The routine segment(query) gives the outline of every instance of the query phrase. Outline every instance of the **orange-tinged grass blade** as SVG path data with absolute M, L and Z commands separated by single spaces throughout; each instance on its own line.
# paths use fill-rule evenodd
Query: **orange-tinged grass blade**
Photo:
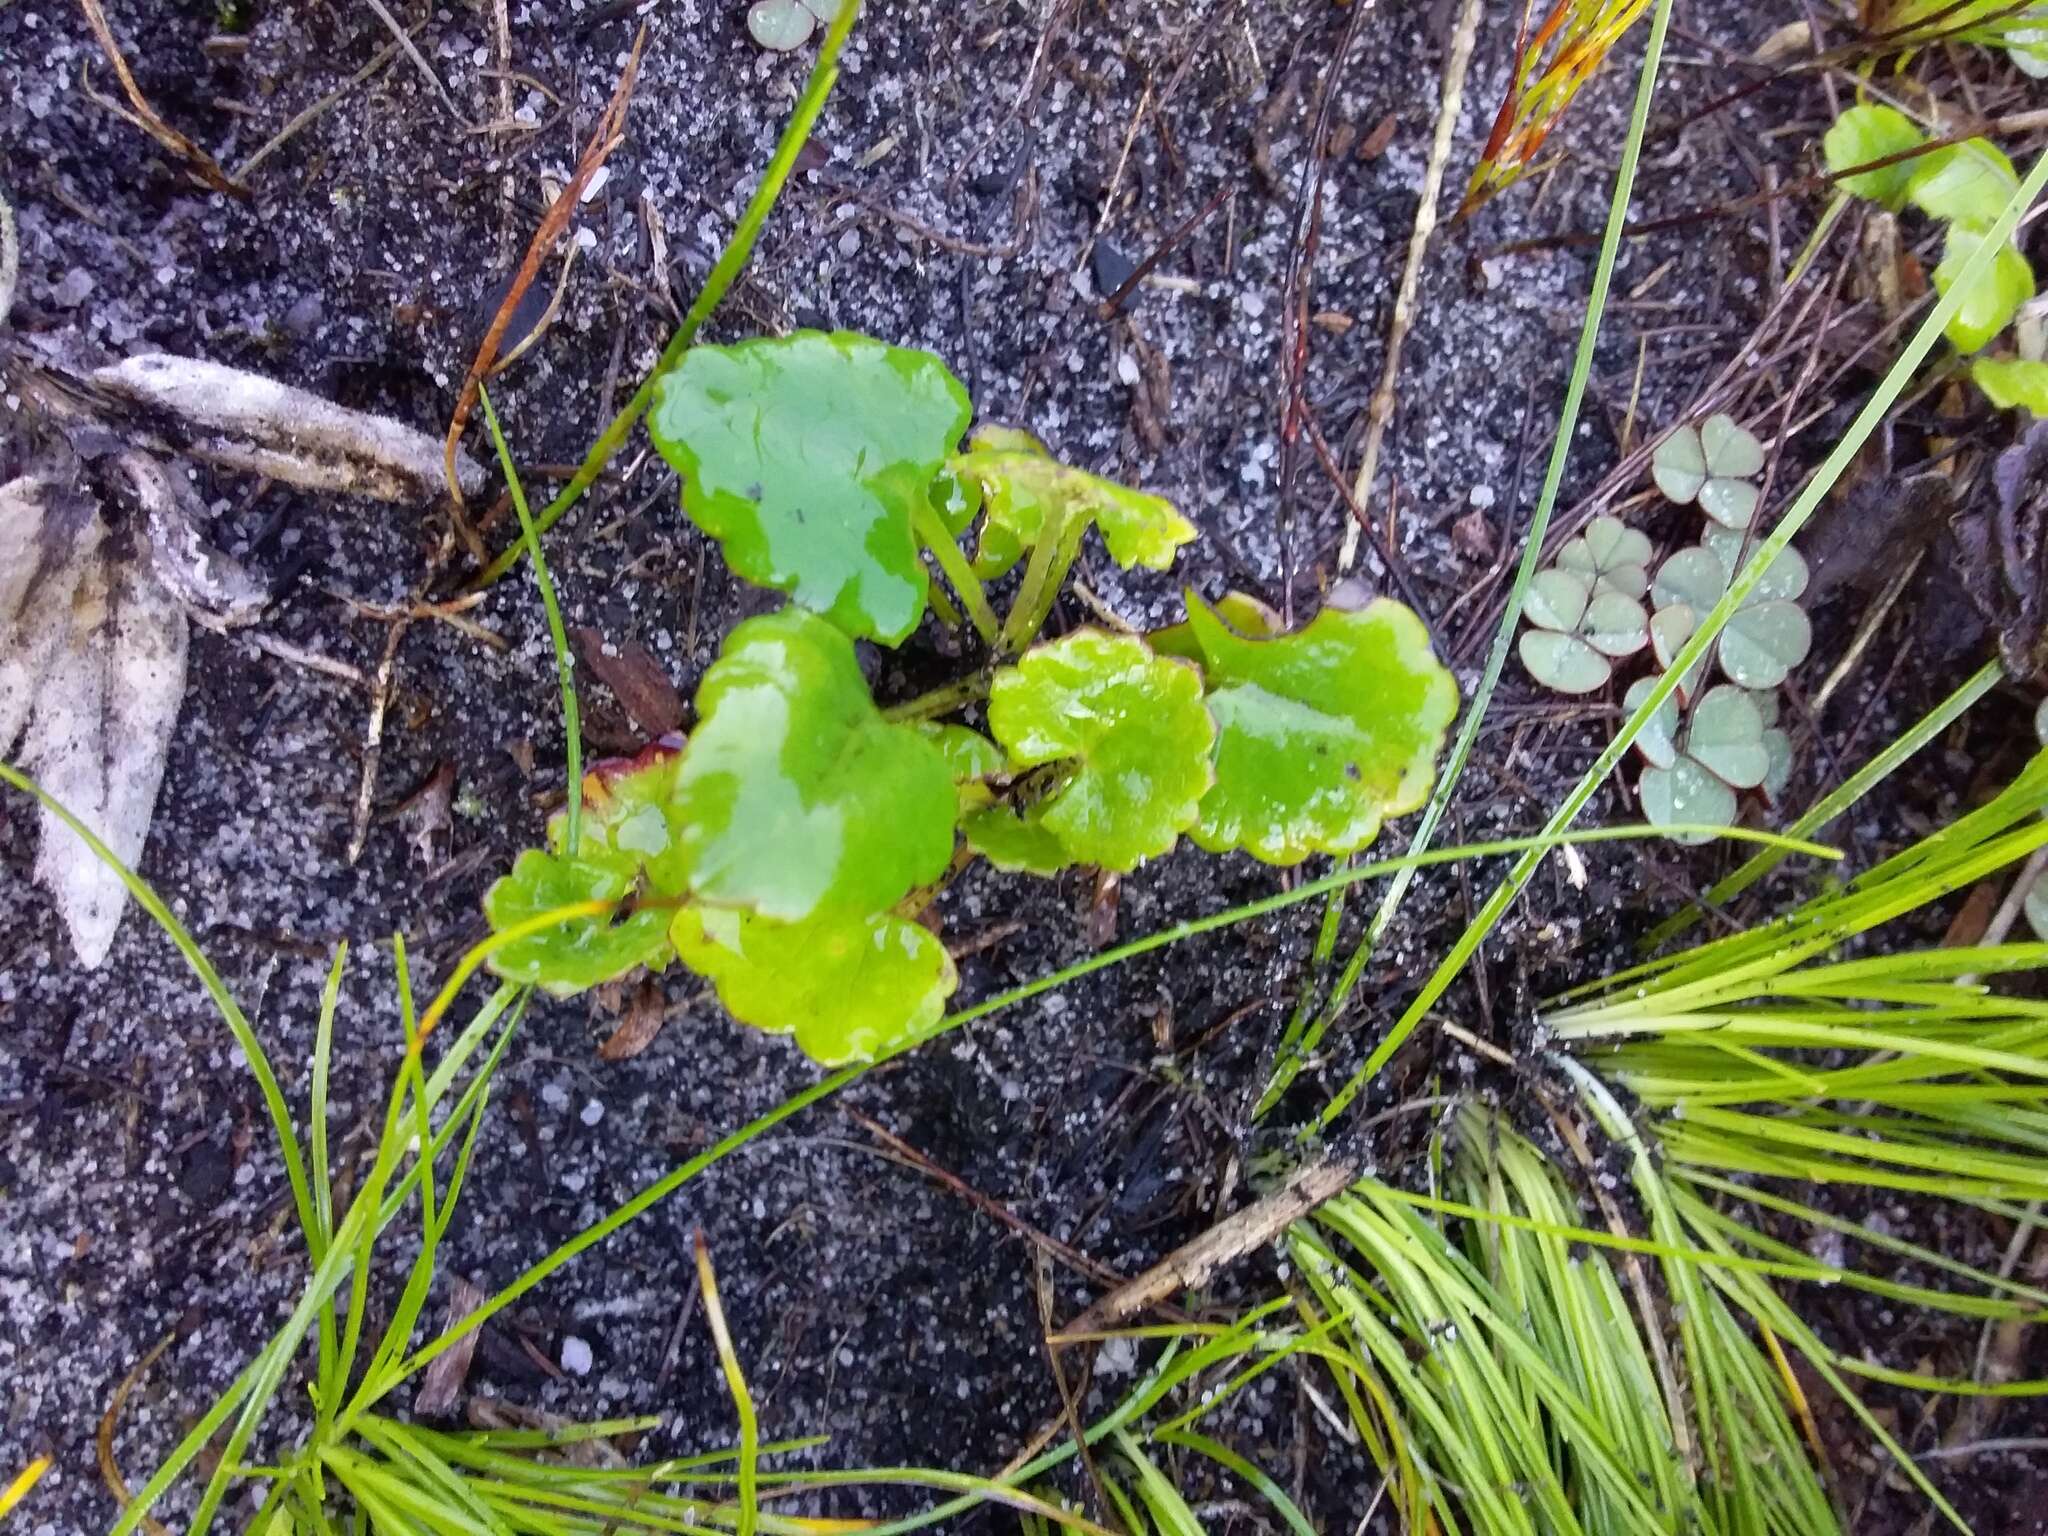
M 1579 90 L 1591 79 L 1616 44 L 1647 11 L 1649 0 L 1555 0 L 1547 16 L 1532 30 L 1530 20 L 1537 0 L 1525 0 L 1514 79 L 1496 117 L 1481 160 L 1475 169 L 1457 217 L 1465 218 L 1524 174 Z

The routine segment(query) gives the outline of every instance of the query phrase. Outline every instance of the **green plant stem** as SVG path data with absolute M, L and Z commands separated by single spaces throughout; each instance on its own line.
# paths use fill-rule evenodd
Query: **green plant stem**
M 650 373 L 593 445 L 571 479 L 535 519 L 536 531 L 544 534 L 581 499 L 652 404 L 658 380 L 675 367 L 748 262 L 762 230 L 782 192 L 839 76 L 839 57 L 861 9 L 861 0 L 846 0 L 839 15 L 828 28 L 805 89 L 768 165 L 734 232 L 697 297 Z M 503 551 L 478 578 L 477 587 L 489 587 L 516 565 L 527 547 L 523 541 Z
M 1001 628 L 981 582 L 935 508 L 921 499 L 913 512 L 913 528 L 920 541 L 936 560 L 958 596 L 971 622 L 986 645 L 996 648 Z
M 1008 655 L 1023 650 L 1041 632 L 1076 557 L 1090 521 L 1057 501 L 1047 510 L 1024 577 L 1004 626 L 1002 649 Z
M 1524 550 L 1480 683 L 1466 711 L 1454 746 L 1410 847 L 1416 851 L 1427 849 L 1457 789 L 1505 666 L 1561 487 L 1593 365 L 1595 348 L 1626 223 L 1670 17 L 1672 0 L 1658 0 L 1574 361 L 1542 489 L 1524 543 Z M 1372 921 L 1312 1024 L 1298 1030 L 1290 1020 L 1291 1041 L 1286 1040 L 1254 1115 L 1263 1115 L 1277 1103 L 1341 1014 L 1373 954 L 1396 917 L 1413 875 L 1402 875 L 1391 882 Z M 1334 946 L 1337 912 L 1327 914 L 1323 934 Z M 1313 999 L 1312 989 L 1304 988 L 1304 999 Z
M 992 688 L 993 675 L 985 670 L 927 692 L 902 703 L 885 708 L 881 712 L 885 719 L 902 722 L 935 718 L 952 712 L 966 705 L 987 698 Z
M 1807 838 L 1820 832 L 1989 693 L 2003 676 L 2002 664 L 1995 660 L 1984 665 L 1976 674 L 1794 822 L 1787 835 Z M 1774 850 L 1763 850 L 1711 887 L 1704 898 L 1704 906 L 1721 906 L 1741 894 L 1778 866 L 1782 859 Z M 1644 952 L 1652 951 L 1697 924 L 1705 908 L 1698 903 L 1685 907 L 1652 930 L 1638 946 Z
M 479 396 L 489 432 L 522 530 L 523 545 L 531 559 L 554 650 L 564 719 L 567 783 L 565 802 L 565 854 L 572 859 L 579 853 L 582 804 L 580 712 L 574 681 L 574 666 L 556 590 L 540 544 L 539 531 L 532 516 L 504 434 L 487 390 L 479 383 Z
M 2048 152 L 2044 150 L 1940 302 L 1921 325 L 1858 416 L 1768 538 L 1761 541 L 1720 600 L 1605 749 L 1546 822 L 1546 831 L 1568 828 L 1625 756 L 1641 731 L 1718 638 L 1727 623 L 1832 489 L 1916 374 L 1979 277 L 2048 184 Z M 1521 856 L 1381 1042 L 1317 1117 L 1314 1129 L 1325 1130 L 1340 1117 L 1453 983 L 1542 862 L 1543 853 L 1533 852 Z M 1668 14 L 1669 0 L 1661 0 L 1650 45 L 1654 58 Z

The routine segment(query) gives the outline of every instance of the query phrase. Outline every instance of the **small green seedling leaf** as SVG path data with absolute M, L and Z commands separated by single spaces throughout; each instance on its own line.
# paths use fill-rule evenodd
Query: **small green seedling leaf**
M 1675 504 L 1697 503 L 1714 520 L 1730 528 L 1745 529 L 1755 516 L 1760 494 L 1749 478 L 1761 472 L 1765 461 L 1760 440 L 1724 413 L 1715 413 L 1699 428 L 1683 424 L 1661 442 L 1653 454 L 1653 477 L 1660 490 Z
M 1641 603 L 1621 592 L 1596 590 L 1580 623 L 1579 636 L 1595 650 L 1608 657 L 1626 657 L 1640 651 L 1648 642 L 1648 615 Z
M 1573 571 L 1550 568 L 1536 572 L 1531 580 L 1525 602 L 1524 613 L 1529 622 L 1545 629 L 1571 635 L 1577 631 L 1591 601 L 1593 583 L 1587 576 Z
M 999 869 L 1011 873 L 1027 873 L 1040 876 L 1053 876 L 1075 862 L 1062 840 L 1043 824 L 1042 804 L 1022 813 L 1005 805 L 992 805 L 966 815 L 961 826 L 969 847 Z
M 1645 814 L 1654 825 L 1667 826 L 1688 823 L 1709 826 L 1732 826 L 1738 808 L 1735 793 L 1730 787 L 1690 757 L 1681 757 L 1671 769 L 1651 767 L 1643 770 L 1638 787 Z M 1674 840 L 1689 844 L 1701 844 L 1709 840 L 1705 833 L 1674 834 Z
M 1263 640 L 1281 633 L 1284 627 L 1281 616 L 1267 604 L 1250 594 L 1231 589 L 1214 604 L 1213 613 L 1238 636 L 1248 640 Z M 1192 623 L 1185 621 L 1148 633 L 1146 639 L 1157 654 L 1176 657 L 1202 665 L 1203 653 Z
M 1908 186 L 1908 198 L 1925 213 L 1946 223 L 1988 226 L 1997 220 L 2020 181 L 2009 159 L 1993 145 L 1980 137 L 1922 156 Z
M 1971 377 L 1993 406 L 2001 410 L 2023 408 L 2038 418 L 2048 418 L 2048 362 L 2000 358 L 1978 358 L 1972 362 Z
M 936 1022 L 959 979 L 944 944 L 924 926 L 893 914 L 826 917 L 789 925 L 738 911 L 688 907 L 674 917 L 673 940 L 678 956 L 694 971 L 712 981 L 725 1008 L 739 1021 L 770 1032 L 793 1034 L 800 1049 L 823 1066 L 867 1060 L 911 1040 Z
M 853 635 L 897 645 L 915 628 L 924 613 L 929 582 L 912 524 L 920 509 L 932 508 L 936 479 L 972 416 L 965 390 L 937 356 L 852 334 L 808 332 L 723 346 L 696 346 L 659 383 L 648 425 L 658 449 L 684 478 L 683 505 L 692 521 L 719 542 L 732 571 L 753 584 L 783 591 Z
M 1417 809 L 1428 795 L 1446 731 L 1457 713 L 1457 683 L 1432 653 L 1427 629 L 1409 608 L 1385 598 L 1356 611 L 1325 607 L 1301 632 L 1249 640 L 1191 592 L 1187 609 L 1209 687 L 1208 707 L 1218 726 L 1214 787 L 1203 797 L 1191 838 L 1211 853 L 1243 849 L 1266 863 L 1294 864 L 1316 852 L 1339 855 L 1354 852 L 1375 840 L 1384 818 Z
M 732 631 L 696 695 L 700 723 L 676 776 L 674 821 L 699 901 L 747 909 L 786 923 L 821 915 L 866 916 L 892 906 L 914 887 L 937 878 L 950 861 L 957 810 L 954 776 L 945 753 L 914 726 L 890 723 L 875 708 L 848 637 L 813 614 L 794 608 L 744 622 Z
M 1202 702 L 1201 676 L 1191 665 L 1158 656 L 1140 639 L 1084 629 L 1032 650 L 996 675 L 987 711 L 991 731 L 1017 765 L 1061 764 L 1065 781 L 1033 812 L 1040 825 L 1058 839 L 1071 863 L 1087 863 L 1122 872 L 1171 849 L 1179 833 L 1194 822 L 1201 799 L 1214 779 L 1209 762 L 1216 729 Z
M 1999 246 L 1991 263 L 1966 286 L 1960 306 L 1950 320 L 1944 335 L 1965 355 L 1977 352 L 2004 331 L 2035 291 L 2033 271 L 2023 255 L 2008 242 Z M 1957 223 L 1948 230 L 1943 257 L 1934 274 L 1935 287 L 1944 296 L 1962 279 L 1965 266 L 1984 239 L 1984 233 Z
M 1049 521 L 1058 524 L 1064 538 L 1077 541 L 1088 522 L 1096 524 L 1113 559 L 1123 568 L 1169 569 L 1179 548 L 1197 537 L 1197 529 L 1167 501 L 1059 462 L 1030 433 L 992 426 L 978 431 L 967 449 L 951 460 L 952 472 L 979 485 L 986 517 L 974 560 L 975 572 L 985 580 L 1002 575 L 1042 538 Z
M 503 946 L 489 956 L 490 970 L 507 981 L 537 986 L 556 997 L 569 997 L 646 965 L 659 968 L 670 958 L 669 911 L 653 909 L 629 913 L 621 919 L 579 918 Z M 626 903 L 639 882 L 640 868 L 634 858 L 598 845 L 574 859 L 533 848 L 520 853 L 510 873 L 492 884 L 483 906 L 493 929 L 499 932 L 565 907 L 593 900 L 616 905 Z
M 1570 540 L 1558 553 L 1554 567 L 1589 579 L 1595 596 L 1605 589 L 1633 599 L 1641 599 L 1649 590 L 1647 567 L 1653 552 L 1648 536 L 1610 516 L 1595 517 L 1580 537 Z
M 1704 614 L 1713 608 L 1727 589 L 1729 576 L 1723 562 L 1712 550 L 1699 546 L 1689 546 L 1674 552 L 1659 569 L 1652 587 L 1652 601 L 1660 610 L 1677 605 L 1687 606 L 1696 614 Z
M 1839 184 L 1852 195 L 1876 202 L 1895 213 L 1905 205 L 1911 183 L 1922 167 L 1918 161 L 1910 159 L 1857 175 L 1841 176 L 1846 170 L 1916 149 L 1926 141 L 1920 129 L 1896 109 L 1877 104 L 1860 104 L 1843 111 L 1824 137 L 1823 150 L 1829 172 L 1841 178 Z

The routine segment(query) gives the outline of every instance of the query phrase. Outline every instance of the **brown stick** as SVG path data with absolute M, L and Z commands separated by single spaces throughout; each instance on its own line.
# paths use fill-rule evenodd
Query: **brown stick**
M 228 177 L 209 153 L 162 119 L 155 111 L 142 92 L 114 36 L 98 0 L 78 0 L 86 18 L 134 110 L 138 123 L 167 150 L 187 163 L 194 173 L 212 189 L 246 201 L 252 196 L 246 187 Z
M 1358 1162 L 1348 1159 L 1325 1159 L 1299 1170 L 1277 1190 L 1221 1222 L 1082 1312 L 1052 1342 L 1077 1343 L 1117 1326 L 1179 1292 L 1202 1285 L 1219 1270 L 1276 1239 L 1286 1228 L 1347 1188 L 1361 1176 Z
M 465 377 L 444 443 L 445 471 L 451 495 L 458 509 L 465 504 L 456 473 L 456 459 L 462 437 L 484 380 L 491 375 L 502 341 L 521 300 L 536 277 L 545 258 L 566 231 L 589 182 L 623 138 L 623 129 L 647 36 L 647 27 L 643 22 L 608 105 L 599 120 L 567 185 L 545 214 L 526 251 L 510 287 L 488 327 Z

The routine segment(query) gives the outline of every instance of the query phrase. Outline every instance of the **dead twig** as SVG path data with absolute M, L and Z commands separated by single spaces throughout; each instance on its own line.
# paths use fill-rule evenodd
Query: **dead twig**
M 351 869 L 358 863 L 366 844 L 385 727 L 399 647 L 412 621 L 402 618 L 391 623 L 383 655 L 373 681 L 371 706 L 366 732 L 364 754 L 346 861 Z
M 251 195 L 247 188 L 228 176 L 209 153 L 158 116 L 142 92 L 107 21 L 99 0 L 78 0 L 82 10 L 121 85 L 134 113 L 133 120 L 170 153 L 184 161 L 197 177 L 214 190 L 246 201 Z
M 386 67 L 398 53 L 400 44 L 393 42 L 380 49 L 365 66 L 341 85 L 296 114 L 274 135 L 245 160 L 235 171 L 235 180 L 245 182 L 269 158 L 283 148 L 302 131 L 330 111 L 352 92 Z
M 1353 1159 L 1325 1158 L 1298 1171 L 1277 1190 L 1226 1219 L 1086 1309 L 1052 1339 L 1059 1344 L 1084 1342 L 1163 1302 L 1177 1292 L 1201 1286 L 1219 1270 L 1276 1239 L 1286 1228 L 1349 1187 L 1360 1175 L 1360 1165 Z
M 1355 564 L 1362 524 L 1371 516 L 1371 499 L 1386 431 L 1394 413 L 1403 347 L 1414 321 L 1422 267 L 1438 221 L 1438 208 L 1482 8 L 1480 0 L 1464 0 L 1445 63 L 1438 119 L 1402 277 L 1390 320 L 1382 376 L 1368 407 L 1368 425 L 1361 464 L 1350 497 L 1353 515 L 1345 528 L 1338 559 L 1339 570 L 1348 571 Z
M 484 381 L 492 375 L 502 341 L 525 294 L 534 281 L 545 258 L 566 231 L 592 178 L 623 139 L 623 129 L 648 34 L 643 22 L 612 96 L 597 124 L 570 179 L 542 219 L 466 373 L 444 444 L 445 473 L 456 507 L 464 504 L 455 469 L 460 442 Z

